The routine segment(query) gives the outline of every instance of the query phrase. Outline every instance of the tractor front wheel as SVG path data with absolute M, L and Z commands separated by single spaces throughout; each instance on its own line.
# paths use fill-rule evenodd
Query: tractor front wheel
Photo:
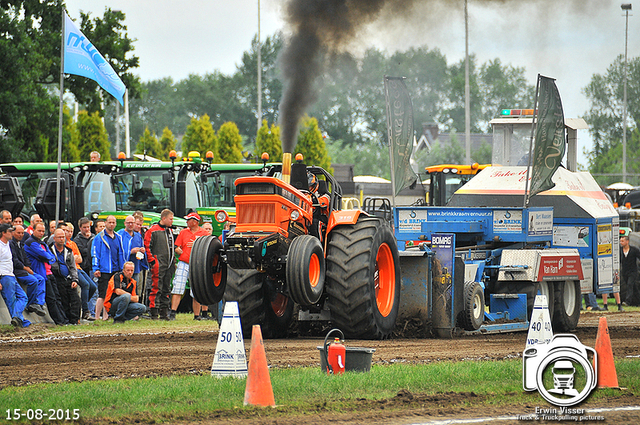
M 394 328 L 399 308 L 401 279 L 396 241 L 390 228 L 379 219 L 370 217 L 362 217 L 353 225 L 342 225 L 333 229 L 328 237 L 327 254 L 327 281 L 328 305 L 333 325 L 341 329 L 347 337 L 367 339 L 383 339 L 390 336 Z
M 218 303 L 224 295 L 227 278 L 227 266 L 221 260 L 220 256 L 223 246 L 219 239 L 215 236 L 205 235 L 197 238 L 194 242 L 190 258 L 189 267 L 189 279 L 190 285 L 193 290 L 194 298 L 201 304 L 209 305 Z
M 318 302 L 323 292 L 325 277 L 325 261 L 322 246 L 317 238 L 309 235 L 302 235 L 295 238 L 290 245 L 287 258 L 286 269 L 286 282 L 292 297 L 294 301 L 302 306 L 310 306 Z

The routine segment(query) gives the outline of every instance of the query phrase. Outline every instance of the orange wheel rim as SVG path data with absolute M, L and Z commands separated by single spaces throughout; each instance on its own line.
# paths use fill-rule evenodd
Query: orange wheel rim
M 376 268 L 374 276 L 374 283 L 377 306 L 379 311 L 382 316 L 387 317 L 392 311 L 395 298 L 395 266 L 392 252 L 387 243 L 380 245 L 376 258 Z
M 222 277 L 222 271 L 213 274 L 213 276 L 214 286 L 218 287 L 221 283 Z M 220 256 L 216 255 L 213 260 L 212 265 L 214 268 L 218 266 L 219 257 Z
M 318 284 L 320 279 L 320 264 L 317 254 L 313 253 L 310 259 L 309 270 L 309 279 L 311 287 L 315 288 Z
M 271 303 L 272 308 L 276 316 L 281 317 L 285 314 L 288 304 L 289 299 L 285 296 L 282 294 L 278 293 L 275 299 Z

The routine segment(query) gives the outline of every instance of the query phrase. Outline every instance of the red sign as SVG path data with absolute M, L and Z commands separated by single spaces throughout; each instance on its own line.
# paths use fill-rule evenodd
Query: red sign
M 542 254 L 541 253 L 540 265 L 538 273 L 538 282 L 544 279 L 549 280 L 562 280 L 565 278 L 576 278 L 580 280 L 583 280 L 582 268 L 579 255 Z

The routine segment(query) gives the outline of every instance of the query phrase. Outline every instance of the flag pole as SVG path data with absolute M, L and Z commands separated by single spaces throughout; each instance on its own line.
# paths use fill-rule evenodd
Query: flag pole
M 387 115 L 387 129 L 389 152 L 390 165 L 391 185 L 392 201 L 392 205 L 395 209 L 396 204 L 395 189 L 395 168 L 393 152 L 392 122 L 390 120 L 391 113 L 390 104 L 388 100 L 389 98 L 388 83 L 389 85 L 389 77 L 385 75 L 384 80 L 385 98 L 387 99 L 386 103 Z
M 537 107 L 538 97 L 540 78 L 540 74 L 538 74 L 537 77 L 536 89 L 535 96 L 532 123 L 530 141 L 529 155 L 527 169 L 526 174 L 525 185 L 524 202 L 523 207 L 526 208 L 529 202 L 529 189 L 530 185 L 529 180 L 529 175 L 532 164 L 532 153 L 534 136 L 534 132 L 536 124 Z
M 125 124 L 125 148 L 126 158 L 131 158 L 130 139 L 130 133 L 129 110 L 129 101 L 128 88 L 126 88 L 124 96 L 125 102 L 124 106 Z
M 64 91 L 64 68 L 65 26 L 65 9 L 62 7 L 61 18 L 62 23 L 61 30 L 61 53 L 60 76 L 60 87 L 59 110 L 58 148 L 57 163 L 56 186 L 56 202 L 55 219 L 56 227 L 59 220 L 60 200 L 60 195 L 61 163 L 63 123 L 63 107 L 64 103 L 63 99 Z

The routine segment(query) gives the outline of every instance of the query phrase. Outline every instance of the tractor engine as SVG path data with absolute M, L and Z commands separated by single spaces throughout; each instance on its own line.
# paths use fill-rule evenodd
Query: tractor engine
M 236 222 L 235 229 L 227 235 L 224 246 L 228 265 L 236 269 L 256 269 L 262 271 L 275 278 L 284 278 L 286 260 L 290 244 L 295 237 L 307 234 L 313 220 L 313 208 L 310 196 L 275 177 L 245 177 L 236 180 Z

